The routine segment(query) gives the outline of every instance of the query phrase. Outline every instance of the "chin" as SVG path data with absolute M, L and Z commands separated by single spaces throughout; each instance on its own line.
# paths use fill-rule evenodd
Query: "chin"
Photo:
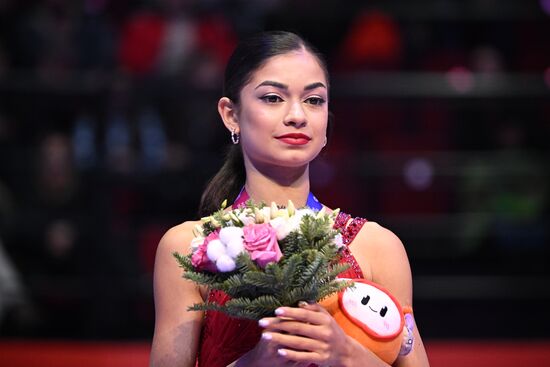
M 287 159 L 276 159 L 278 160 L 271 162 L 275 165 L 283 167 L 294 168 L 298 168 L 306 166 L 310 164 L 317 156 L 317 155 L 313 156 L 309 155 L 306 157 L 294 157 Z
M 286 167 L 290 169 L 293 168 L 300 168 L 309 165 L 319 154 L 321 150 L 307 150 L 282 151 L 278 150 L 262 156 L 258 156 L 252 159 L 253 164 L 259 164 L 262 166 Z

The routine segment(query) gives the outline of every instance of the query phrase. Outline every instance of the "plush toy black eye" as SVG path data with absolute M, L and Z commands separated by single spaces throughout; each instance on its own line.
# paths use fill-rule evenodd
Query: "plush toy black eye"
M 363 305 L 367 305 L 370 299 L 370 296 L 367 295 L 366 297 L 363 297 L 361 302 Z
M 388 309 L 385 305 L 380 311 L 380 316 L 383 317 L 385 316 L 388 310 Z

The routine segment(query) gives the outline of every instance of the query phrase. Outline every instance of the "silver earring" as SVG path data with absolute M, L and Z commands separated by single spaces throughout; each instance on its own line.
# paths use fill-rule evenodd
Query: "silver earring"
M 328 140 L 326 136 L 325 137 L 325 138 L 323 146 L 324 148 L 327 144 Z
M 239 143 L 240 139 L 240 135 L 237 133 L 235 129 L 232 129 L 231 132 L 231 139 L 233 144 L 235 145 Z

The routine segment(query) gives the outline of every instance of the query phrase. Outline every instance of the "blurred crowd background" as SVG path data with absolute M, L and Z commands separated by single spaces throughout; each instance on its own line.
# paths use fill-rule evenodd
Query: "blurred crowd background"
M 381 223 L 400 235 L 409 253 L 415 284 L 415 311 L 425 339 L 464 338 L 550 338 L 550 275 L 549 148 L 550 128 L 550 0 L 313 1 L 309 0 L 27 0 L 0 0 L 0 338 L 150 339 L 154 321 L 152 273 L 155 250 L 161 235 L 170 227 L 195 216 L 204 183 L 218 169 L 230 138 L 216 114 L 224 65 L 239 38 L 260 30 L 281 29 L 298 32 L 325 53 L 332 77 L 331 106 L 336 122 L 327 151 L 312 164 L 313 191 L 328 205 Z

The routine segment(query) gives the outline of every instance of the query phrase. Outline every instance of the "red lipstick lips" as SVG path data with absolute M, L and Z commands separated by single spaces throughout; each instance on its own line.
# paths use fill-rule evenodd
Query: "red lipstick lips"
M 278 140 L 282 141 L 287 144 L 294 145 L 304 145 L 308 143 L 311 139 L 310 137 L 304 134 L 298 133 L 292 133 L 283 135 L 277 137 Z

